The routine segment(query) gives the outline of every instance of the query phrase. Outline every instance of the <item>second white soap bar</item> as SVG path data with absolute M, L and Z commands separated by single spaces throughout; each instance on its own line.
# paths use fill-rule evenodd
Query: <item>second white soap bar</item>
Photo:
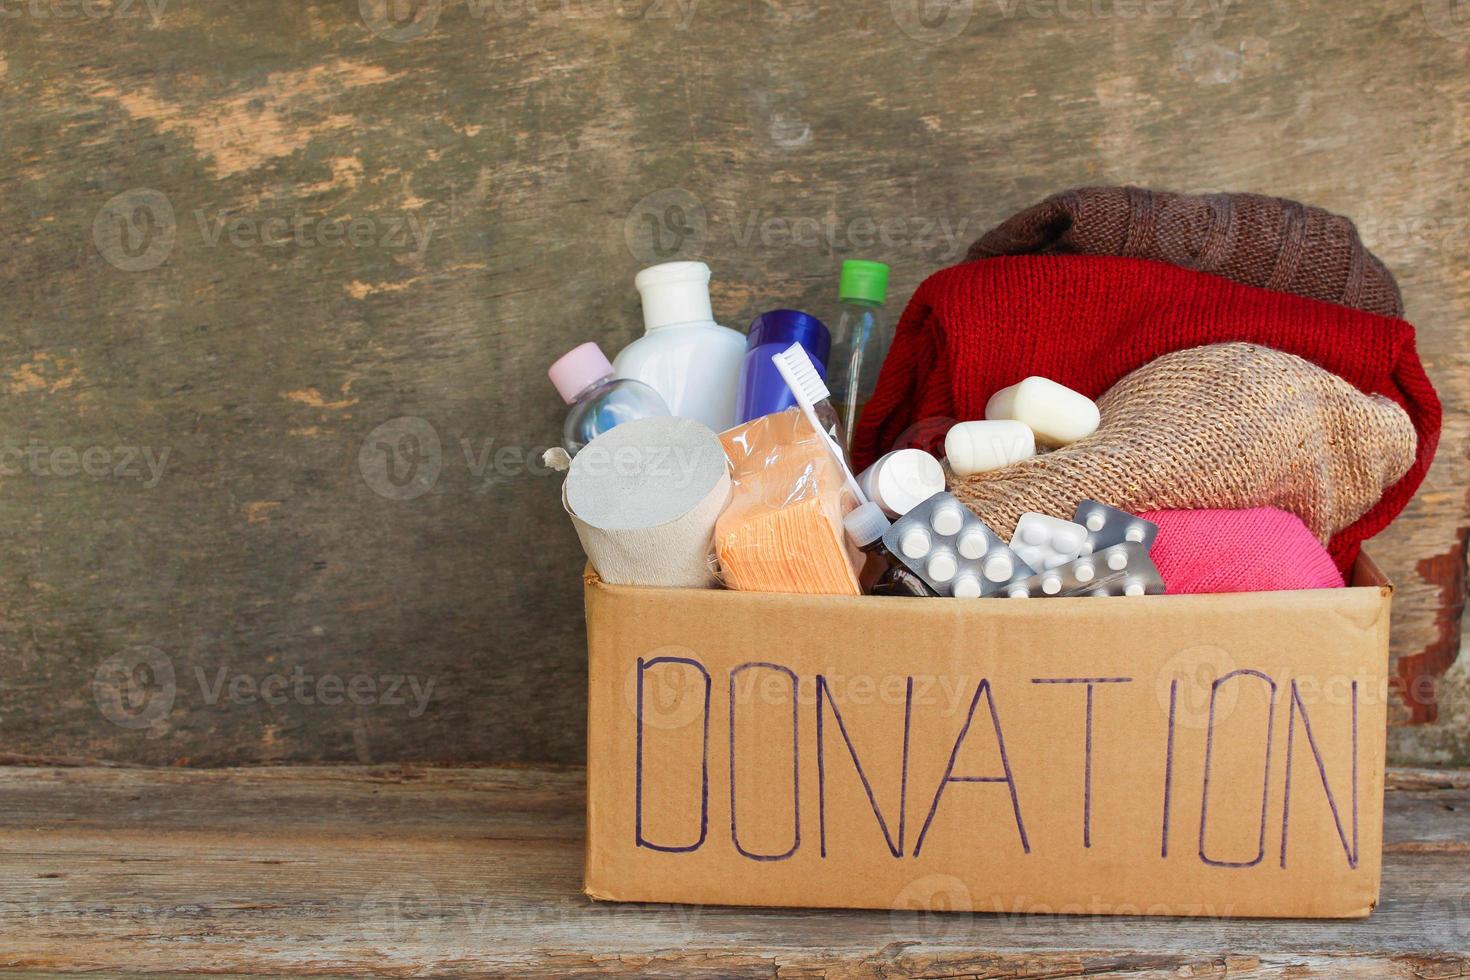
M 962 422 L 951 427 L 945 438 L 945 451 L 951 469 L 957 476 L 964 477 L 999 468 L 1035 455 L 1035 440 L 1031 429 L 1024 423 L 1011 420 Z
M 1055 448 L 1077 441 L 1095 433 L 1100 421 L 1100 413 L 1095 402 L 1083 395 L 1054 381 L 1038 376 L 1033 376 L 997 392 L 987 402 L 985 415 L 988 420 L 1015 420 L 1026 424 L 1033 431 L 1036 443 Z

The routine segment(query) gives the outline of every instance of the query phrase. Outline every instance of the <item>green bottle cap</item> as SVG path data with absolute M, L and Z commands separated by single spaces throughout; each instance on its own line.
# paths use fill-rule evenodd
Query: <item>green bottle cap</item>
M 885 303 L 889 272 L 889 267 L 885 264 L 873 261 L 856 259 L 842 261 L 839 284 L 839 301 L 845 301 L 851 299 L 868 301 L 880 304 Z

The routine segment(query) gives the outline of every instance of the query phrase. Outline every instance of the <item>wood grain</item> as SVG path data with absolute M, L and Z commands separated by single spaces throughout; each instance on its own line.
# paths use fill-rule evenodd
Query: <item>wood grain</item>
M 874 0 L 850 6 L 803 0 L 499 0 L 6 1 L 0 43 L 0 311 L 0 528 L 1 727 L 11 754 L 199 766 L 290 760 L 580 761 L 585 698 L 578 545 L 536 456 L 556 438 L 563 409 L 542 372 L 555 355 L 588 338 L 614 352 L 639 332 L 633 272 L 658 258 L 703 257 L 715 267 L 715 309 L 734 327 L 773 305 L 831 315 L 837 263 L 857 254 L 891 262 L 896 301 L 1001 217 L 1058 189 L 1086 182 L 1128 182 L 1184 190 L 1243 189 L 1296 197 L 1352 216 L 1401 281 L 1426 363 L 1447 404 L 1444 443 L 1422 494 L 1374 550 L 1398 585 L 1394 656 L 1438 682 L 1396 715 L 1393 756 L 1410 763 L 1470 763 L 1470 670 L 1460 652 L 1470 507 L 1466 453 L 1470 312 L 1470 39 L 1446 0 L 1270 3 Z M 427 693 L 421 712 L 387 695 L 394 678 Z M 283 697 L 261 698 L 299 671 L 313 682 Z
M 1370 919 L 1342 922 L 795 911 L 591 903 L 580 894 L 584 779 L 581 770 L 351 767 L 189 770 L 0 767 L 0 774 L 0 971 L 349 976 L 686 976 L 1285 977 L 1453 977 L 1470 969 L 1470 774 L 1392 772 L 1387 802 L 1384 900 Z

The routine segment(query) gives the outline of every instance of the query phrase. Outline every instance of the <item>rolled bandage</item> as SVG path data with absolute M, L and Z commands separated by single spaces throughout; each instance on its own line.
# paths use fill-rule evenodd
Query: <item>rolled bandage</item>
M 628 421 L 600 435 L 573 457 L 562 490 L 563 503 L 594 570 L 609 584 L 673 587 L 709 587 L 716 583 L 708 554 L 716 521 L 730 499 L 732 489 L 726 452 L 714 432 L 700 422 L 683 418 L 661 417 Z

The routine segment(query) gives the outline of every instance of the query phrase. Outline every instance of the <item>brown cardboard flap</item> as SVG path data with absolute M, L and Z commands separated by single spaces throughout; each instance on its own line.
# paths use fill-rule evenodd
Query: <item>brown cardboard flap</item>
M 1395 587 L 1372 558 L 1366 551 L 1360 551 L 1358 559 L 1353 569 L 1349 584 L 1353 587 L 1372 587 L 1386 589 L 1390 595 Z

